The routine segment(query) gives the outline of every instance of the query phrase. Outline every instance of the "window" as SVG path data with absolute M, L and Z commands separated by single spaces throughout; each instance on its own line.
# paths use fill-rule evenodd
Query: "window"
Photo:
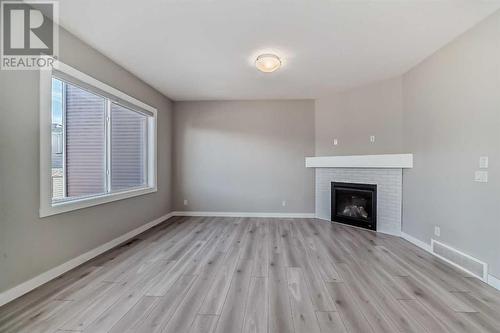
M 50 71 L 41 71 L 40 78 L 41 179 L 40 216 L 46 216 L 148 193 L 156 191 L 156 110 L 149 106 L 66 65 L 58 63 L 56 68 Z
M 141 114 L 117 104 L 111 103 L 111 190 L 115 191 L 133 187 L 145 186 L 146 182 L 147 153 L 146 149 L 147 143 L 147 117 Z
M 54 203 L 88 196 L 99 195 L 109 192 L 106 187 L 106 115 L 106 99 L 53 76 L 52 81 L 52 139 L 57 135 L 63 140 L 52 154 L 52 166 L 53 187 L 52 198 Z M 56 146 L 53 141 L 52 147 Z M 58 153 L 59 149 L 63 153 Z

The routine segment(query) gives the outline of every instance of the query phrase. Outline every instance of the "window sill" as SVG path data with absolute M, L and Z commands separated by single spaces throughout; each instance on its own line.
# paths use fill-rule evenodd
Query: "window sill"
M 40 207 L 39 214 L 40 218 L 46 217 L 63 213 L 85 208 L 99 205 L 129 198 L 147 194 L 157 192 L 157 187 L 149 187 L 147 188 L 143 188 L 102 195 L 73 200 L 72 201 L 56 203 L 51 205 L 47 207 Z

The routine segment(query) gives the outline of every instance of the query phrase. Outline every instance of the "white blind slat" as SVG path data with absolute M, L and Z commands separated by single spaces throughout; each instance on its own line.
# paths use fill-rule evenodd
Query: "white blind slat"
M 112 102 L 111 107 L 111 190 L 113 191 L 142 186 L 146 185 L 146 176 L 147 116 L 134 111 Z
M 105 193 L 106 189 L 105 184 L 105 166 L 106 162 L 105 151 L 106 144 L 105 133 L 105 118 L 106 106 L 105 99 L 73 85 L 65 83 L 66 139 L 66 175 L 67 197 L 74 197 L 85 196 Z

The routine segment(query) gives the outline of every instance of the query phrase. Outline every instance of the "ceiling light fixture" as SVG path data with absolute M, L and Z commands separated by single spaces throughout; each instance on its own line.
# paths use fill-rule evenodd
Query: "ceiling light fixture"
M 255 64 L 258 70 L 265 73 L 270 73 L 275 71 L 280 68 L 281 64 L 281 60 L 280 59 L 277 55 L 271 54 L 260 54 L 255 61 Z

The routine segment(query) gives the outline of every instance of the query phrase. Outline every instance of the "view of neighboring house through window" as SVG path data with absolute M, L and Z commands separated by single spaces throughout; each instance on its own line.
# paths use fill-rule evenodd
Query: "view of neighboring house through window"
M 148 121 L 149 115 L 122 105 L 106 96 L 66 81 L 57 77 L 52 77 L 52 84 L 52 202 L 57 203 L 133 189 L 146 188 L 148 183 L 147 163 L 148 159 Z
M 63 101 L 62 90 L 62 82 L 54 78 L 52 81 L 52 146 L 52 161 L 51 165 L 52 171 L 52 194 L 53 200 L 63 199 L 65 195 L 63 179 L 63 152 L 64 146 L 63 142 L 64 138 L 63 131 L 63 109 L 62 105 Z

